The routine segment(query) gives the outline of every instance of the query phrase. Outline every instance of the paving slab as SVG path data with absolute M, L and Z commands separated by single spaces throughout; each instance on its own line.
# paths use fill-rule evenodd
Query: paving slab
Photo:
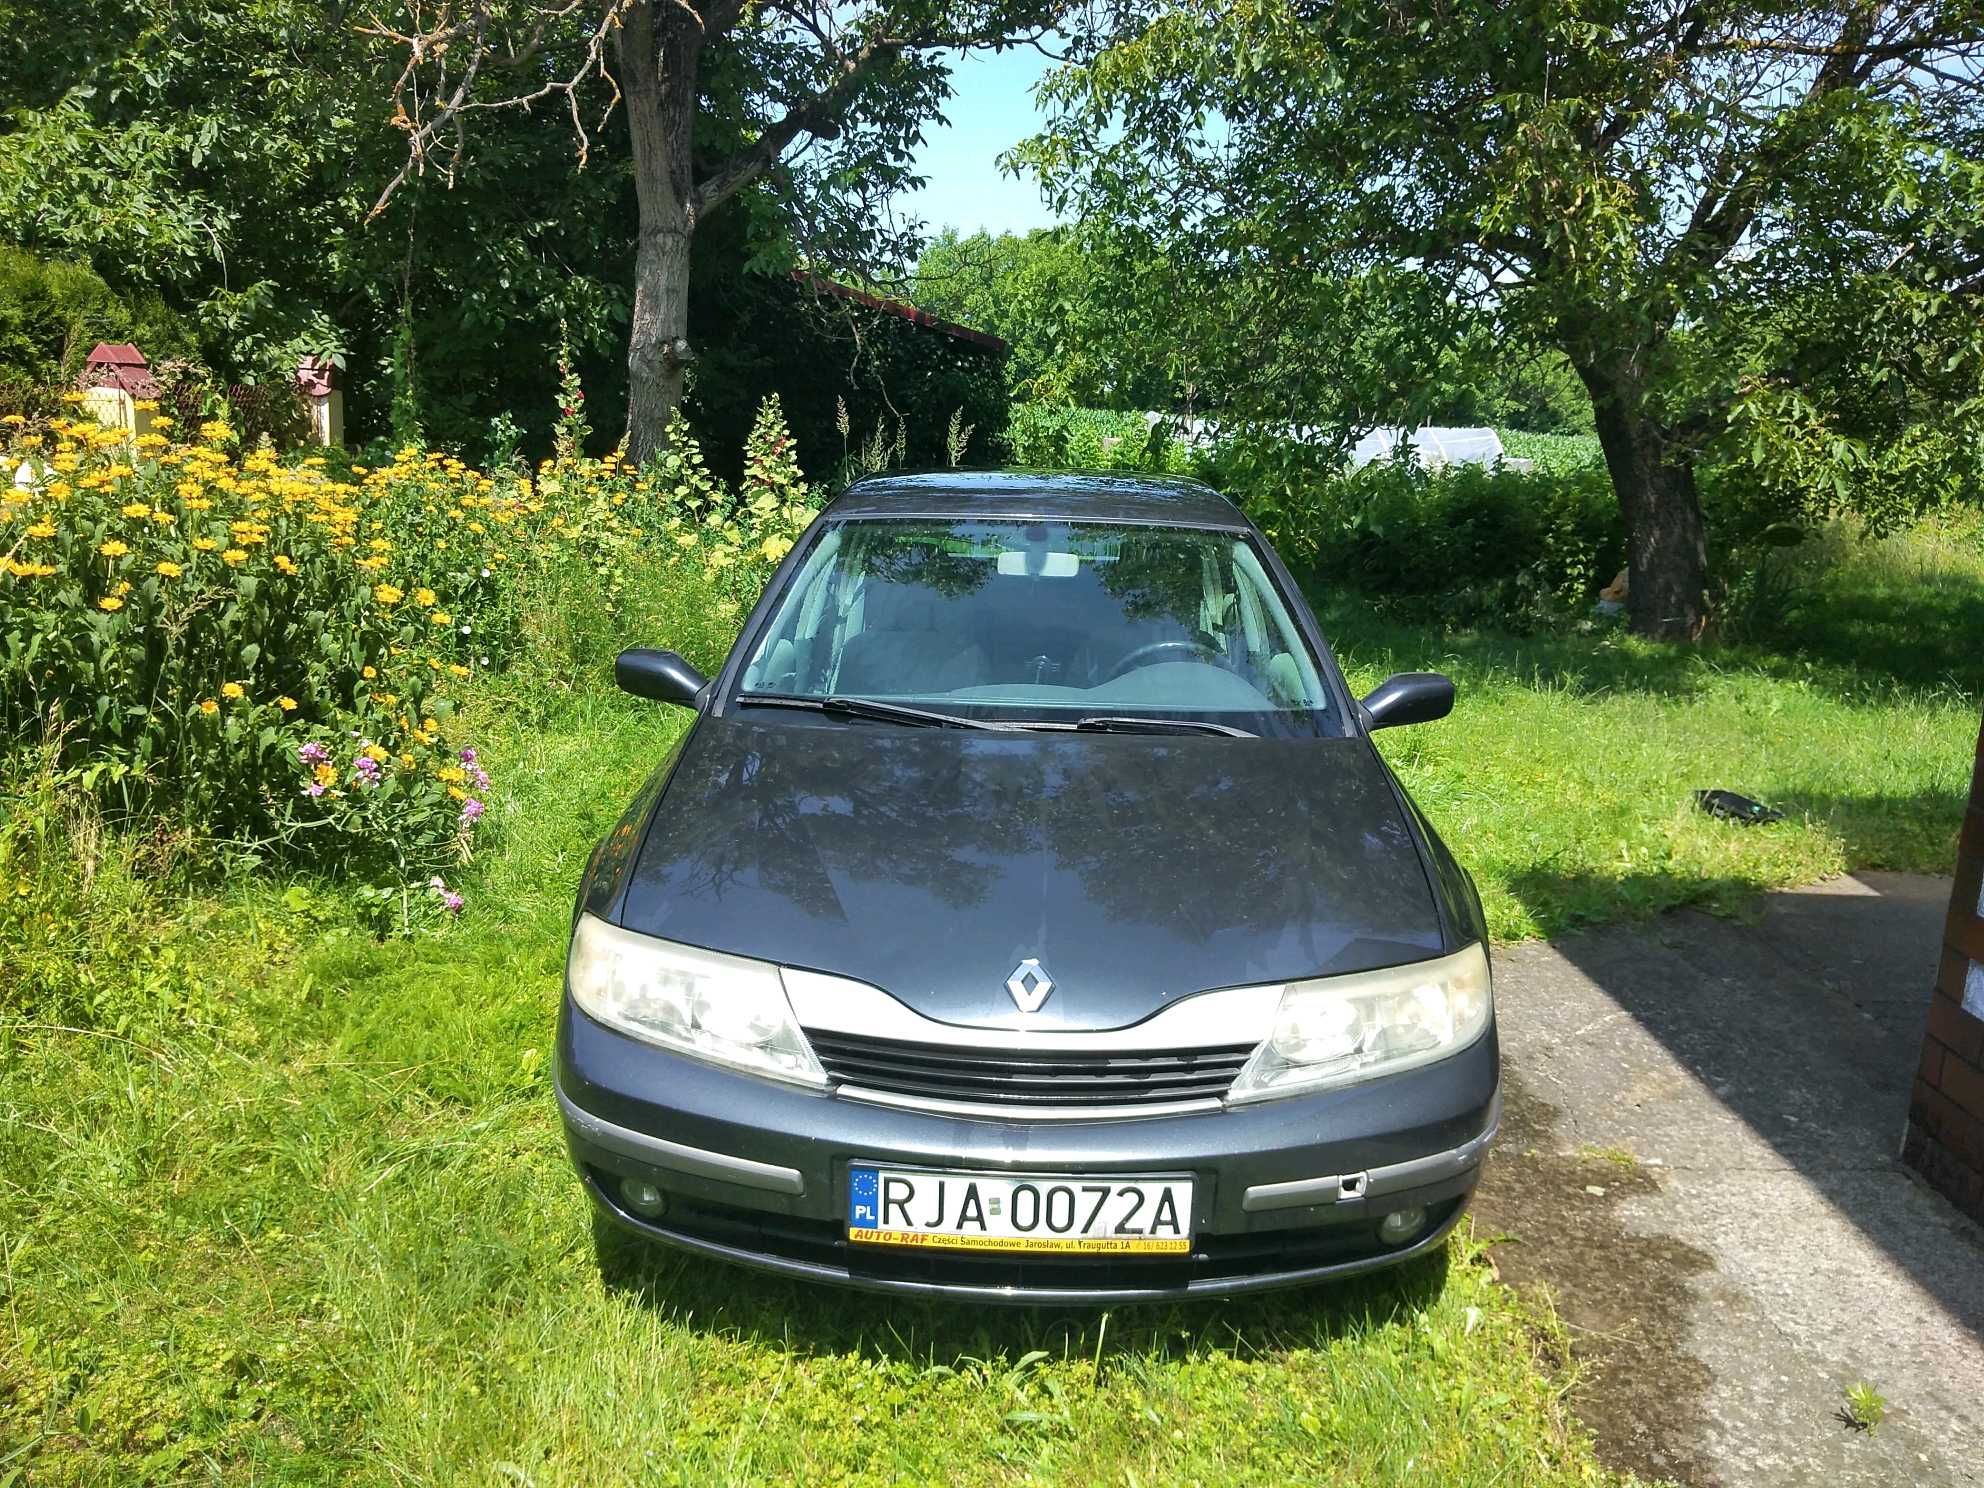
M 1750 917 L 1728 920 L 1691 912 L 1498 953 L 1495 972 L 1509 1116 L 1477 1201 L 1477 1229 L 1504 1237 L 1490 1251 L 1507 1280 L 1550 1291 L 1589 1370 L 1578 1405 L 1614 1465 L 1707 1488 L 1984 1483 L 1984 1233 L 1901 1167 L 1898 1152 L 1950 888 L 1948 879 L 1868 873 L 1766 897 Z M 1842 1414 L 1848 1386 L 1864 1380 L 1882 1393 L 1890 1413 L 1877 1432 L 1857 1431 Z

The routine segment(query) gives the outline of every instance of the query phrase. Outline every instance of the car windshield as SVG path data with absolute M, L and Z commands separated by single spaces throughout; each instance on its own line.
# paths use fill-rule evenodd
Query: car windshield
M 1338 732 L 1316 659 L 1250 541 L 1241 534 L 1185 528 L 1044 521 L 854 520 L 827 530 L 780 596 L 743 674 L 741 692 L 792 699 L 860 698 L 927 707 L 970 718 L 1067 725 L 1092 720 L 1132 727 L 1145 720 L 1195 721 L 1281 735 Z

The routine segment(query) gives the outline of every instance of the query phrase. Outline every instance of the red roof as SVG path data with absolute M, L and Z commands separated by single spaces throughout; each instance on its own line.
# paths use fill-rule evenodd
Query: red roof
M 117 387 L 134 398 L 156 398 L 160 389 L 150 371 L 145 358 L 135 345 L 127 343 L 99 343 L 89 354 L 79 385 L 85 388 L 103 386 Z
M 801 269 L 793 269 L 792 278 L 818 292 L 849 300 L 869 308 L 899 316 L 916 324 L 999 353 L 1007 351 L 1007 344 L 1001 338 L 945 320 L 906 302 L 884 298 L 843 285 L 819 275 L 812 275 Z
M 338 370 L 331 359 L 306 356 L 300 362 L 295 376 L 300 390 L 307 396 L 324 396 L 329 394 L 336 385 Z

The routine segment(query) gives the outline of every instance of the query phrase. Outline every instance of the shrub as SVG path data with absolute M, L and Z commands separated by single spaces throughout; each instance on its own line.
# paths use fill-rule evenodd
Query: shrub
M 47 416 L 57 411 L 56 392 L 81 373 L 86 355 L 98 341 L 138 342 L 152 358 L 192 354 L 196 342 L 191 328 L 150 292 L 122 296 L 85 265 L 43 260 L 15 248 L 0 246 L 0 412 Z
M 699 351 L 688 398 L 688 416 L 709 443 L 720 476 L 734 480 L 742 474 L 736 455 L 764 398 L 778 396 L 809 477 L 823 481 L 859 452 L 855 442 L 883 425 L 891 442 L 900 430 L 904 451 L 895 463 L 932 468 L 947 464 L 946 433 L 954 413 L 974 431 L 960 464 L 995 464 L 1008 409 L 1003 352 L 913 320 L 900 311 L 830 285 L 801 283 L 787 276 L 747 273 L 716 278 L 692 300 L 690 338 Z
M 1194 468 L 1191 450 L 1176 438 L 1168 421 L 1139 412 L 1024 404 L 1013 408 L 1007 427 L 1006 450 L 1013 464 L 1037 468 L 1114 469 L 1183 474 Z
M 1464 464 L 1430 472 L 1405 462 L 1381 462 L 1323 484 L 1311 506 L 1309 558 L 1322 580 L 1357 590 L 1381 609 L 1404 618 L 1456 625 L 1491 623 L 1521 630 L 1583 616 L 1599 588 L 1624 564 L 1624 534 L 1616 502 L 1602 469 L 1523 473 Z
M 791 439 L 773 405 L 759 419 L 753 481 L 734 495 L 710 481 L 685 427 L 664 459 L 645 472 L 572 454 L 528 475 L 482 476 L 448 455 L 404 449 L 384 468 L 334 471 L 320 455 L 287 466 L 266 450 L 236 458 L 232 428 L 210 421 L 186 444 L 156 432 L 137 439 L 63 417 L 39 427 L 10 415 L 9 465 L 25 455 L 38 473 L 30 486 L 0 493 L 0 723 L 14 739 L 46 734 L 60 770 L 98 766 L 91 782 L 115 818 L 169 811 L 212 835 L 332 866 L 352 863 L 409 882 L 467 854 L 490 783 L 457 714 L 483 677 L 534 647 L 551 670 L 538 622 L 550 603 L 579 611 L 590 623 L 572 638 L 591 646 L 610 636 L 628 575 L 663 566 L 707 580 L 710 607 L 740 611 L 813 513 L 791 457 Z

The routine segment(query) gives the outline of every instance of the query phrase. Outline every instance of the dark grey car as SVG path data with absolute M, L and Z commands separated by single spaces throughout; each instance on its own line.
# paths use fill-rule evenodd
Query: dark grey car
M 1353 701 L 1303 599 L 1269 545 L 1232 505 L 1202 484 L 1145 477 L 952 472 L 857 481 L 823 513 L 781 566 L 714 681 L 665 651 L 622 654 L 623 687 L 697 709 L 696 721 L 592 857 L 582 885 L 558 1038 L 557 1093 L 580 1178 L 607 1218 L 703 1254 L 840 1284 L 1021 1302 L 1206 1295 L 1313 1281 L 1389 1264 L 1436 1247 L 1461 1214 L 1497 1125 L 1499 1068 L 1484 925 L 1474 887 L 1370 744 L 1371 729 L 1443 717 L 1453 700 L 1445 678 L 1411 673 Z

